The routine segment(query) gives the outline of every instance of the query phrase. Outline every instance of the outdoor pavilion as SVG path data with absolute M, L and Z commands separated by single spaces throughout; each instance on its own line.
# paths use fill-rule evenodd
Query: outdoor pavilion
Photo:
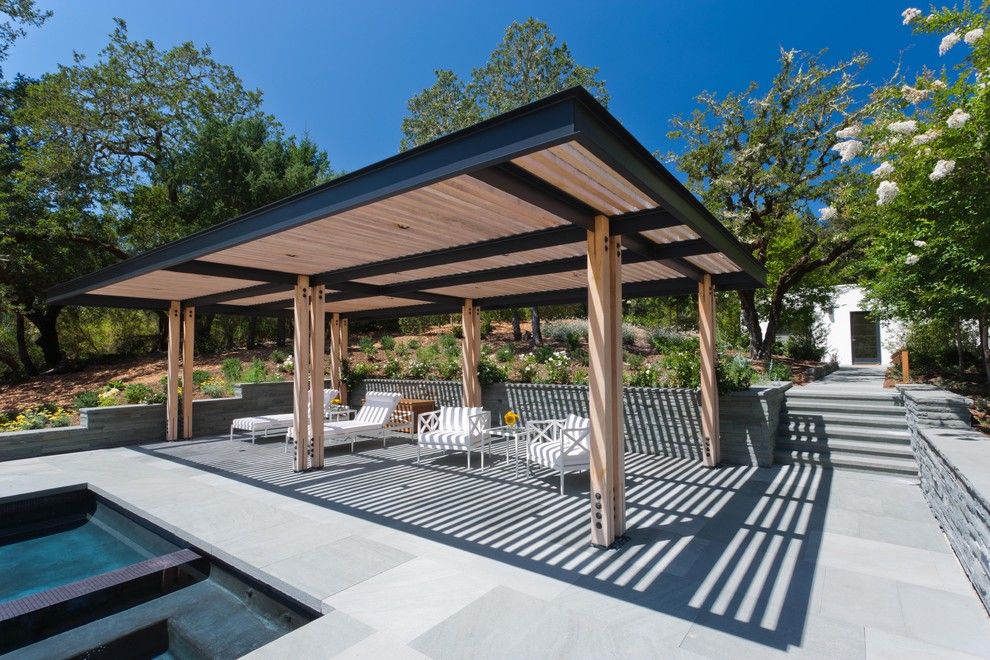
M 323 466 L 322 379 L 324 360 L 325 329 L 328 321 L 331 335 L 330 380 L 341 389 L 341 365 L 346 356 L 348 320 L 393 318 L 461 311 L 463 329 L 463 405 L 480 405 L 480 310 L 587 301 L 589 321 L 589 407 L 591 422 L 591 532 L 594 545 L 609 546 L 625 532 L 622 402 L 621 300 L 698 293 L 701 349 L 701 415 L 704 464 L 713 468 L 719 461 L 714 291 L 763 287 L 767 271 L 628 131 L 583 88 L 573 88 L 443 137 L 206 230 L 50 289 L 50 304 L 169 310 L 167 440 L 180 438 L 178 388 L 180 353 L 184 384 L 192 383 L 194 311 L 252 316 L 291 316 L 294 320 L 294 437 L 311 439 L 297 444 L 296 471 Z M 181 437 L 192 438 L 192 387 L 183 393 Z

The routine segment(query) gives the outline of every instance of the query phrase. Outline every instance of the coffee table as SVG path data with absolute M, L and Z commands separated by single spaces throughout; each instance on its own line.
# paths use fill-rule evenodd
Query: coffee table
M 508 463 L 510 456 L 510 449 L 513 449 L 514 457 L 514 476 L 519 477 L 519 458 L 520 440 L 523 444 L 523 451 L 526 452 L 530 438 L 530 432 L 526 427 L 517 425 L 513 426 L 506 425 L 492 428 L 489 431 L 490 436 L 506 438 L 506 463 Z

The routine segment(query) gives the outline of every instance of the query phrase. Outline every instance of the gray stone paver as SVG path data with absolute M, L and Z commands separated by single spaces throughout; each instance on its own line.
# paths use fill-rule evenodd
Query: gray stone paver
M 628 455 L 630 542 L 619 551 L 603 552 L 587 548 L 587 482 L 571 478 L 566 497 L 557 496 L 553 477 L 513 478 L 511 467 L 468 472 L 458 456 L 414 464 L 414 448 L 397 440 L 386 449 L 368 442 L 355 454 L 331 452 L 326 471 L 294 475 L 280 443 L 252 445 L 214 441 L 152 446 L 145 450 L 116 449 L 0 463 L 0 497 L 81 481 L 328 614 L 255 653 L 253 657 L 604 657 L 761 658 L 774 656 L 848 658 L 990 656 L 990 621 L 933 521 L 916 484 L 909 480 L 803 467 L 701 469 L 681 459 Z

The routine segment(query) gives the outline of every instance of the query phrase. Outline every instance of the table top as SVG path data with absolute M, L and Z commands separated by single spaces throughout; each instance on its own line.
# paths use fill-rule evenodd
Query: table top
M 524 434 L 529 433 L 529 430 L 524 426 L 519 425 L 513 426 L 504 425 L 489 429 L 490 433 L 507 435 L 514 434 Z

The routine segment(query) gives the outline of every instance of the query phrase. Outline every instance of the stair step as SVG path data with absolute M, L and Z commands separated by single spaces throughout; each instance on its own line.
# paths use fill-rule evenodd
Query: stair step
M 828 428 L 832 425 L 841 426 L 855 426 L 878 427 L 899 430 L 907 430 L 907 423 L 904 416 L 829 412 L 813 415 L 808 413 L 800 412 L 793 414 L 789 411 L 783 411 L 780 417 L 780 424 L 798 424 L 800 429 Z
M 853 454 L 822 454 L 795 450 L 779 449 L 774 452 L 774 462 L 779 464 L 816 465 L 838 469 L 844 469 L 880 473 L 895 474 L 907 476 L 918 476 L 917 462 L 913 459 L 875 456 L 865 456 Z
M 851 426 L 836 424 L 830 424 L 816 425 L 809 428 L 801 428 L 808 426 L 799 422 L 782 422 L 778 425 L 777 434 L 778 439 L 800 441 L 804 440 L 829 439 L 861 440 L 893 443 L 898 444 L 910 444 L 910 432 L 905 428 L 890 428 Z
M 899 393 L 895 392 L 869 390 L 865 391 L 856 391 L 843 388 L 837 391 L 831 388 L 791 387 L 785 394 L 785 399 L 802 399 L 828 401 L 837 400 L 846 400 L 868 402 L 884 405 L 898 405 L 902 402 Z
M 792 400 L 785 400 L 785 409 L 796 413 L 807 414 L 821 414 L 833 412 L 844 413 L 871 414 L 903 417 L 906 411 L 903 407 L 891 405 L 878 405 L 874 403 L 863 403 L 856 400 L 837 400 L 824 401 L 805 399 Z
M 817 441 L 813 440 L 783 440 L 778 438 L 776 444 L 777 448 L 797 451 L 819 453 L 829 453 L 833 455 L 849 453 L 853 454 L 896 457 L 912 459 L 914 458 L 910 445 L 861 440 L 831 439 Z

